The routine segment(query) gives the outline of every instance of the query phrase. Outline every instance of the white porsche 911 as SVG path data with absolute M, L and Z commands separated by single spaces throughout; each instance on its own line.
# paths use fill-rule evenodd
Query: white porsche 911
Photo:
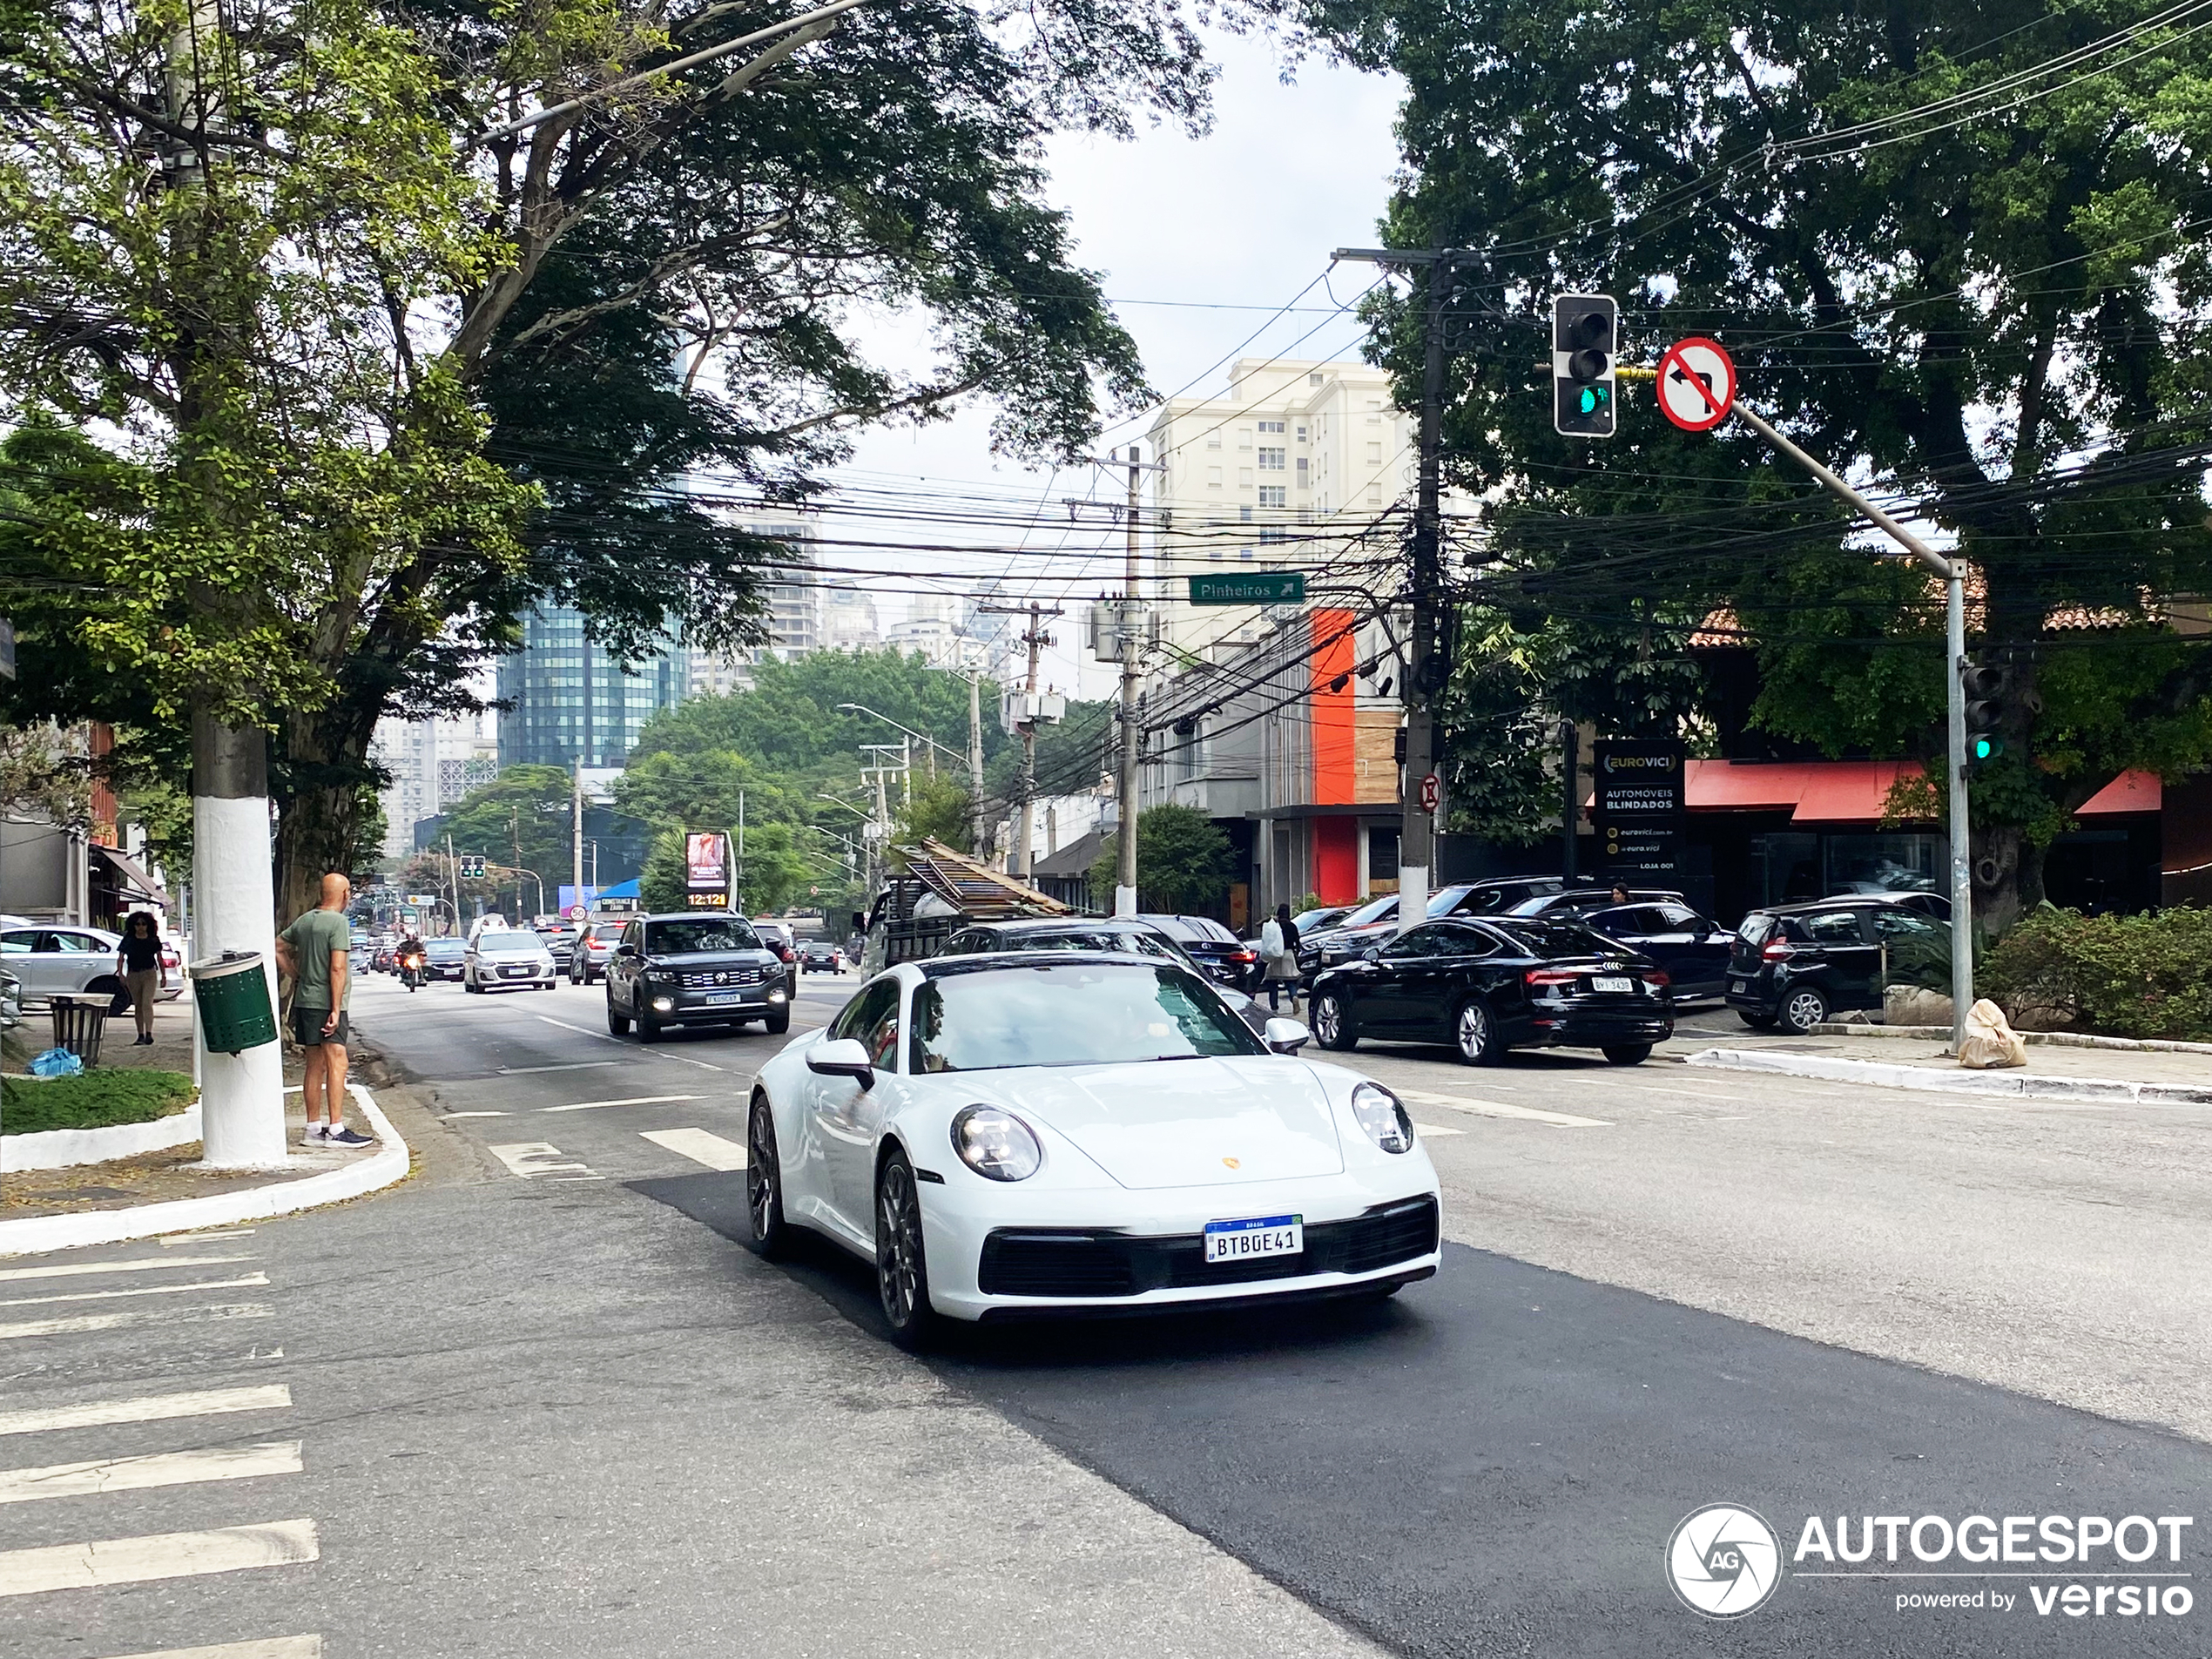
M 752 1247 L 772 1257 L 801 1225 L 874 1263 L 886 1318 L 901 1345 L 922 1345 L 942 1317 L 970 1321 L 1321 1295 L 1380 1298 L 1434 1272 L 1440 1258 L 1439 1181 L 1403 1106 L 1386 1089 L 1345 1069 L 1296 1057 L 1305 1028 L 1280 1020 L 1258 1036 L 1197 976 L 1178 964 L 1121 954 L 1020 953 L 904 962 L 867 983 L 827 1027 L 797 1039 L 760 1069 L 749 1109 L 747 1191 Z

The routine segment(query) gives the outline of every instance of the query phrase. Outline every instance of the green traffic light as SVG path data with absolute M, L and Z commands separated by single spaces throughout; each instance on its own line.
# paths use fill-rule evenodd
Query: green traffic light
M 2001 754 L 2003 746 L 2000 739 L 1992 736 L 1977 736 L 1971 745 L 1973 759 L 1976 761 L 1988 761 Z
M 1597 412 L 1607 401 L 1606 388 L 1601 386 L 1584 386 L 1580 394 L 1580 412 L 1586 415 Z

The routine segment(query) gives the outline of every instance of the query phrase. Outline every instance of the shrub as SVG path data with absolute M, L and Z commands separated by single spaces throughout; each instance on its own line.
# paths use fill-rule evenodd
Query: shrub
M 188 1075 L 149 1069 L 94 1069 L 75 1076 L 43 1081 L 10 1077 L 0 1080 L 0 1135 L 26 1134 L 61 1129 L 84 1129 L 152 1121 L 185 1109 L 195 1094 L 195 1086 Z
M 2080 1029 L 2133 1038 L 2212 1040 L 2212 910 L 2177 907 L 2154 914 L 2090 917 L 2046 905 L 2025 918 L 1992 949 L 1977 976 L 1981 993 L 1997 1001 L 2012 1017 L 2042 1023 L 2063 1022 Z

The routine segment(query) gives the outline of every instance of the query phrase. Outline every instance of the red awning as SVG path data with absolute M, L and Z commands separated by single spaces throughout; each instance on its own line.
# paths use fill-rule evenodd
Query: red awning
M 1912 761 L 1823 761 L 1754 763 L 1691 759 L 1686 768 L 1686 805 L 1690 811 L 1791 810 L 1793 823 L 1875 821 L 1883 817 L 1890 789 L 1900 779 L 1923 776 L 1922 766 Z
M 2162 782 L 2158 774 L 2139 771 L 2132 771 L 2122 773 L 2078 809 L 2077 817 L 2160 812 L 2162 806 Z

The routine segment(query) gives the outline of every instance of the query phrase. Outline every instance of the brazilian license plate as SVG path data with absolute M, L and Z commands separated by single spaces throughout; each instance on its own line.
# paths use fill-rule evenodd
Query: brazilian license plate
M 1207 1224 L 1204 1230 L 1204 1261 L 1210 1265 L 1266 1257 L 1298 1254 L 1303 1251 L 1302 1215 L 1285 1215 L 1269 1217 L 1217 1221 Z

